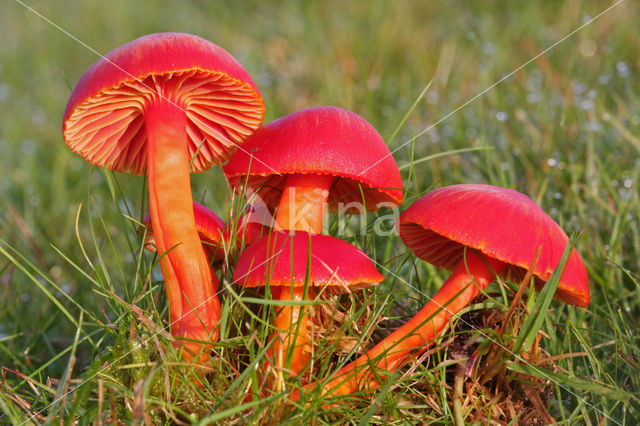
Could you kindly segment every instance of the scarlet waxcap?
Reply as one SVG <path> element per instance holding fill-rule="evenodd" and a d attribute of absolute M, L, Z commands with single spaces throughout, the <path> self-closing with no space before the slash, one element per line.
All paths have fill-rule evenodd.
<path fill-rule="evenodd" d="M 304 109 L 274 121 L 262 127 L 247 139 L 242 151 L 238 150 L 222 168 L 235 189 L 247 182 L 249 188 L 259 192 L 260 197 L 271 207 L 277 207 L 287 174 L 326 174 L 339 177 L 329 194 L 329 207 L 333 212 L 338 208 L 337 201 L 345 205 L 352 202 L 362 203 L 363 197 L 368 211 L 376 211 L 382 202 L 400 205 L 403 199 L 403 183 L 396 163 L 383 139 L 371 124 L 355 113 L 332 105 Z"/>
<path fill-rule="evenodd" d="M 250 205 L 246 212 L 242 213 L 237 219 L 229 218 L 225 231 L 225 240 L 230 241 L 234 235 L 237 242 L 242 243 L 247 246 L 264 236 L 270 233 L 273 226 L 273 217 L 271 212 L 263 205 Z"/>
<path fill-rule="evenodd" d="M 328 286 L 342 288 L 346 292 L 368 287 L 382 281 L 383 277 L 366 254 L 356 247 L 342 240 L 326 235 L 312 234 L 302 231 L 278 231 L 263 237 L 245 249 L 239 257 L 235 267 L 233 281 L 246 287 L 263 287 L 267 282 L 272 286 L 291 286 L 300 287 L 305 285 L 309 253 L 311 253 L 309 273 L 309 285 L 319 287 Z"/>
<path fill-rule="evenodd" d="M 224 234 L 224 223 L 221 218 L 208 208 L 196 202 L 193 202 L 193 207 L 196 229 L 205 249 L 210 256 L 214 255 L 214 260 L 222 260 L 224 257 L 224 251 L 221 246 L 221 242 Z M 145 249 L 152 251 L 156 251 L 155 237 L 151 226 L 150 213 L 147 213 L 143 219 L 143 223 L 147 228 L 145 243 Z M 141 233 L 141 227 L 137 232 Z"/>
<path fill-rule="evenodd" d="M 213 43 L 196 36 L 180 33 L 157 33 L 141 37 L 115 49 L 93 64 L 82 76 L 69 99 L 63 118 L 63 137 L 71 149 L 93 164 L 113 170 L 141 174 L 145 174 L 147 150 L 144 113 L 146 105 L 152 100 L 165 99 L 186 111 L 189 155 L 193 158 L 191 172 L 204 171 L 212 165 L 224 162 L 235 148 L 262 123 L 264 115 L 264 103 L 254 83 L 244 68 L 226 51 Z"/>
<path fill-rule="evenodd" d="M 452 270 L 462 258 L 465 246 L 475 249 L 492 258 L 497 259 L 507 264 L 502 275 L 511 280 L 521 280 L 533 262 L 540 247 L 541 253 L 533 271 L 538 289 L 543 286 L 559 264 L 569 240 L 563 229 L 527 196 L 517 191 L 489 185 L 466 184 L 444 187 L 430 192 L 411 205 L 399 218 L 399 233 L 405 244 L 419 257 L 436 266 Z M 591 302 L 586 267 L 576 250 L 572 249 L 555 295 L 558 300 L 574 305 L 584 307 Z"/>

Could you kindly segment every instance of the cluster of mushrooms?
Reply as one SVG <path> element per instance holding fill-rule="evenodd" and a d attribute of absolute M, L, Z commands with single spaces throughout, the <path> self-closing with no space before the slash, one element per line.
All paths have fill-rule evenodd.
<path fill-rule="evenodd" d="M 339 203 L 349 212 L 376 210 L 382 206 L 399 206 L 403 200 L 403 184 L 398 167 L 383 139 L 370 123 L 354 113 L 331 105 L 304 109 L 262 126 L 265 107 L 258 89 L 244 68 L 226 51 L 203 38 L 181 33 L 162 33 L 143 36 L 108 53 L 85 72 L 72 93 L 64 114 L 63 137 L 70 149 L 98 167 L 147 176 L 149 200 L 145 246 L 157 251 L 169 302 L 171 331 L 185 359 L 204 364 L 219 333 L 217 327 L 220 318 L 219 283 L 215 268 L 230 252 L 221 248 L 230 238 L 242 239 L 234 266 L 234 283 L 247 287 L 265 287 L 265 293 L 281 301 L 263 374 L 272 390 L 282 390 L 284 376 L 298 375 L 310 363 L 308 302 L 320 293 L 353 292 L 381 282 L 383 277 L 372 260 L 360 249 L 340 239 L 322 233 L 325 210 L 334 211 Z M 454 272 L 427 304 L 413 318 L 322 384 L 324 393 L 340 395 L 381 386 L 377 381 L 426 350 L 452 319 L 498 276 L 511 280 L 520 279 L 531 270 L 538 288 L 544 285 L 559 264 L 569 241 L 563 230 L 528 197 L 516 191 L 483 184 L 466 184 L 439 188 L 418 199 L 401 214 L 396 224 L 403 242 L 422 260 Z M 254 224 L 246 220 L 229 226 L 207 208 L 192 201 L 190 173 L 201 172 L 221 163 L 231 189 L 251 200 L 259 200 L 276 219 L 271 223 Z M 572 248 L 554 297 L 569 304 L 585 307 L 590 299 L 586 267 Z M 317 386 L 308 382 L 306 390 Z"/>

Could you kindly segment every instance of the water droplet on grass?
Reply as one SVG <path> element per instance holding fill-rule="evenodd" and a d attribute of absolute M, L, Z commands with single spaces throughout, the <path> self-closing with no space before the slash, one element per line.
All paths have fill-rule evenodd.
<path fill-rule="evenodd" d="M 496 48 L 494 44 L 490 42 L 486 42 L 483 46 L 483 52 L 487 55 L 491 56 L 496 53 Z"/>
<path fill-rule="evenodd" d="M 5 83 L 0 83 L 0 102 L 5 102 L 9 100 L 10 96 L 10 89 L 11 89 L 9 85 Z"/>
<path fill-rule="evenodd" d="M 428 102 L 432 104 L 436 104 L 439 100 L 439 94 L 437 90 L 429 90 L 426 95 L 425 95 Z"/>
<path fill-rule="evenodd" d="M 632 195 L 632 191 L 626 188 L 622 188 L 618 190 L 619 198 L 622 200 L 626 200 L 624 201 L 631 199 Z"/>
<path fill-rule="evenodd" d="M 585 124 L 585 128 L 589 131 L 595 132 L 600 130 L 601 128 L 601 126 L 599 122 L 593 119 L 591 119 Z"/>
<path fill-rule="evenodd" d="M 532 104 L 536 104 L 540 100 L 540 96 L 539 94 L 534 92 L 531 92 L 527 94 L 526 99 L 527 103 Z"/>
<path fill-rule="evenodd" d="M 31 155 L 35 153 L 36 149 L 36 145 L 34 141 L 30 139 L 26 139 L 21 142 L 20 147 L 22 152 L 26 155 Z"/>
<path fill-rule="evenodd" d="M 594 102 L 590 99 L 585 99 L 580 102 L 580 108 L 585 111 L 590 110 L 594 107 Z"/>
<path fill-rule="evenodd" d="M 616 64 L 616 68 L 618 72 L 618 75 L 623 78 L 626 78 L 630 76 L 630 69 L 627 63 L 622 61 L 621 61 Z"/>
<path fill-rule="evenodd" d="M 586 38 L 581 41 L 579 45 L 579 50 L 582 55 L 588 57 L 592 56 L 596 53 L 597 49 L 597 46 L 593 39 Z"/>
<path fill-rule="evenodd" d="M 37 108 L 32 112 L 31 119 L 32 123 L 37 126 L 40 126 L 46 123 L 46 115 L 43 109 L 39 108 Z"/>
<path fill-rule="evenodd" d="M 582 83 L 576 81 L 572 81 L 571 83 L 572 85 L 573 93 L 577 95 L 579 95 L 583 94 L 586 90 L 586 86 Z"/>

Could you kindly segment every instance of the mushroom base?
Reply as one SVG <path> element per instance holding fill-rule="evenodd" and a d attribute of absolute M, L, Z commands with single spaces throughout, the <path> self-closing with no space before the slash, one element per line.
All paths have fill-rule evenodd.
<path fill-rule="evenodd" d="M 344 395 L 361 390 L 373 390 L 381 385 L 375 378 L 383 378 L 387 372 L 392 372 L 427 350 L 434 340 L 446 326 L 454 315 L 462 309 L 493 281 L 495 275 L 500 273 L 506 265 L 501 261 L 489 258 L 482 259 L 470 250 L 466 251 L 466 260 L 461 261 L 448 279 L 430 301 L 410 320 L 380 342 L 368 352 L 336 373 L 334 378 L 324 386 L 323 394 Z M 308 389 L 313 389 L 317 383 L 311 383 Z M 300 395 L 294 395 L 293 399 L 297 399 Z"/>

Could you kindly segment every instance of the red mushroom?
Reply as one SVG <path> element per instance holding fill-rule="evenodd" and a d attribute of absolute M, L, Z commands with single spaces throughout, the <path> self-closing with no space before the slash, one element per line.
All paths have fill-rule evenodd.
<path fill-rule="evenodd" d="M 408 208 L 399 218 L 399 231 L 404 242 L 421 258 L 437 266 L 452 270 L 452 274 L 432 299 L 410 320 L 354 362 L 340 370 L 324 389 L 334 395 L 351 393 L 359 389 L 372 389 L 379 385 L 373 378 L 371 363 L 378 369 L 392 371 L 403 365 L 411 354 L 416 355 L 424 351 L 454 315 L 467 305 L 499 274 L 507 279 L 520 280 L 532 265 L 540 248 L 540 254 L 533 271 L 537 288 L 542 287 L 559 264 L 569 240 L 567 234 L 527 196 L 516 191 L 488 185 L 469 184 L 445 187 L 428 193 Z M 572 248 L 554 298 L 579 307 L 586 307 L 590 300 L 587 271 L 578 253 Z"/>
<path fill-rule="evenodd" d="M 308 299 L 314 299 L 318 291 L 327 287 L 347 292 L 368 287 L 382 281 L 383 277 L 365 253 L 345 241 L 326 235 L 312 234 L 302 231 L 291 232 L 277 231 L 258 240 L 241 253 L 235 267 L 233 281 L 246 287 L 263 287 L 269 284 L 272 292 L 282 300 L 302 301 L 306 287 Z M 271 352 L 275 359 L 276 372 L 280 378 L 284 369 L 288 369 L 291 375 L 297 375 L 307 364 L 308 357 L 304 355 L 304 346 L 308 343 L 307 330 L 307 316 L 300 314 L 299 306 L 287 305 L 278 312 L 275 326 L 279 331 Z"/>
<path fill-rule="evenodd" d="M 210 263 L 216 263 L 224 259 L 225 255 L 222 243 L 224 239 L 224 223 L 221 218 L 208 208 L 196 202 L 193 202 L 194 220 L 199 237 Z M 144 247 L 147 251 L 157 252 L 156 240 L 151 223 L 151 217 L 149 212 L 143 217 L 143 225 L 147 228 L 145 236 Z M 142 233 L 143 230 L 141 226 L 137 232 Z M 214 289 L 217 292 L 217 283 Z"/>
<path fill-rule="evenodd" d="M 260 199 L 270 209 L 277 208 L 275 221 L 276 229 L 297 230 L 318 234 L 322 233 L 322 220 L 328 202 L 331 210 L 338 210 L 338 202 L 345 204 L 345 212 L 356 212 L 377 211 L 382 205 L 399 205 L 403 198 L 403 186 L 399 170 L 384 141 L 372 125 L 357 114 L 341 108 L 330 106 L 322 106 L 302 110 L 276 120 L 262 127 L 247 140 L 243 151 L 237 151 L 223 168 L 231 184 L 237 191 L 248 190 Z M 300 286 L 294 286 L 291 293 L 281 291 L 280 300 L 302 300 L 304 288 Z M 288 305 L 280 315 L 302 318 L 301 307 Z M 241 188 L 246 182 L 247 188 Z"/>
<path fill-rule="evenodd" d="M 69 148 L 93 164 L 113 170 L 148 175 L 150 211 L 170 306 L 172 333 L 176 336 L 206 341 L 216 338 L 215 329 L 219 316 L 219 305 L 212 289 L 209 268 L 194 222 L 189 173 L 204 171 L 213 164 L 222 163 L 245 138 L 261 125 L 264 114 L 264 104 L 256 86 L 241 65 L 223 49 L 208 41 L 192 35 L 177 33 L 159 33 L 141 37 L 110 52 L 91 66 L 83 75 L 74 90 L 66 107 L 63 123 L 63 136 Z M 203 346 L 192 344 L 190 350 L 199 352 Z"/>
<path fill-rule="evenodd" d="M 322 106 L 302 110 L 271 122 L 261 128 L 247 140 L 244 150 L 235 153 L 223 169 L 232 186 L 237 189 L 246 183 L 270 208 L 278 207 L 275 221 L 280 229 L 292 229 L 321 234 L 323 217 L 328 202 L 332 211 L 337 210 L 339 201 L 347 206 L 346 212 L 377 211 L 381 202 L 399 206 L 403 198 L 403 186 L 399 170 L 384 141 L 375 129 L 365 119 L 354 113 L 334 106 Z M 366 210 L 359 210 L 349 203 L 365 204 Z"/>
<path fill-rule="evenodd" d="M 230 246 L 235 243 L 235 249 L 239 250 L 243 247 L 251 244 L 255 241 L 268 234 L 271 230 L 273 226 L 273 219 L 272 212 L 263 203 L 255 202 L 246 206 L 243 212 L 236 218 L 230 217 L 225 230 L 225 239 Z"/>

